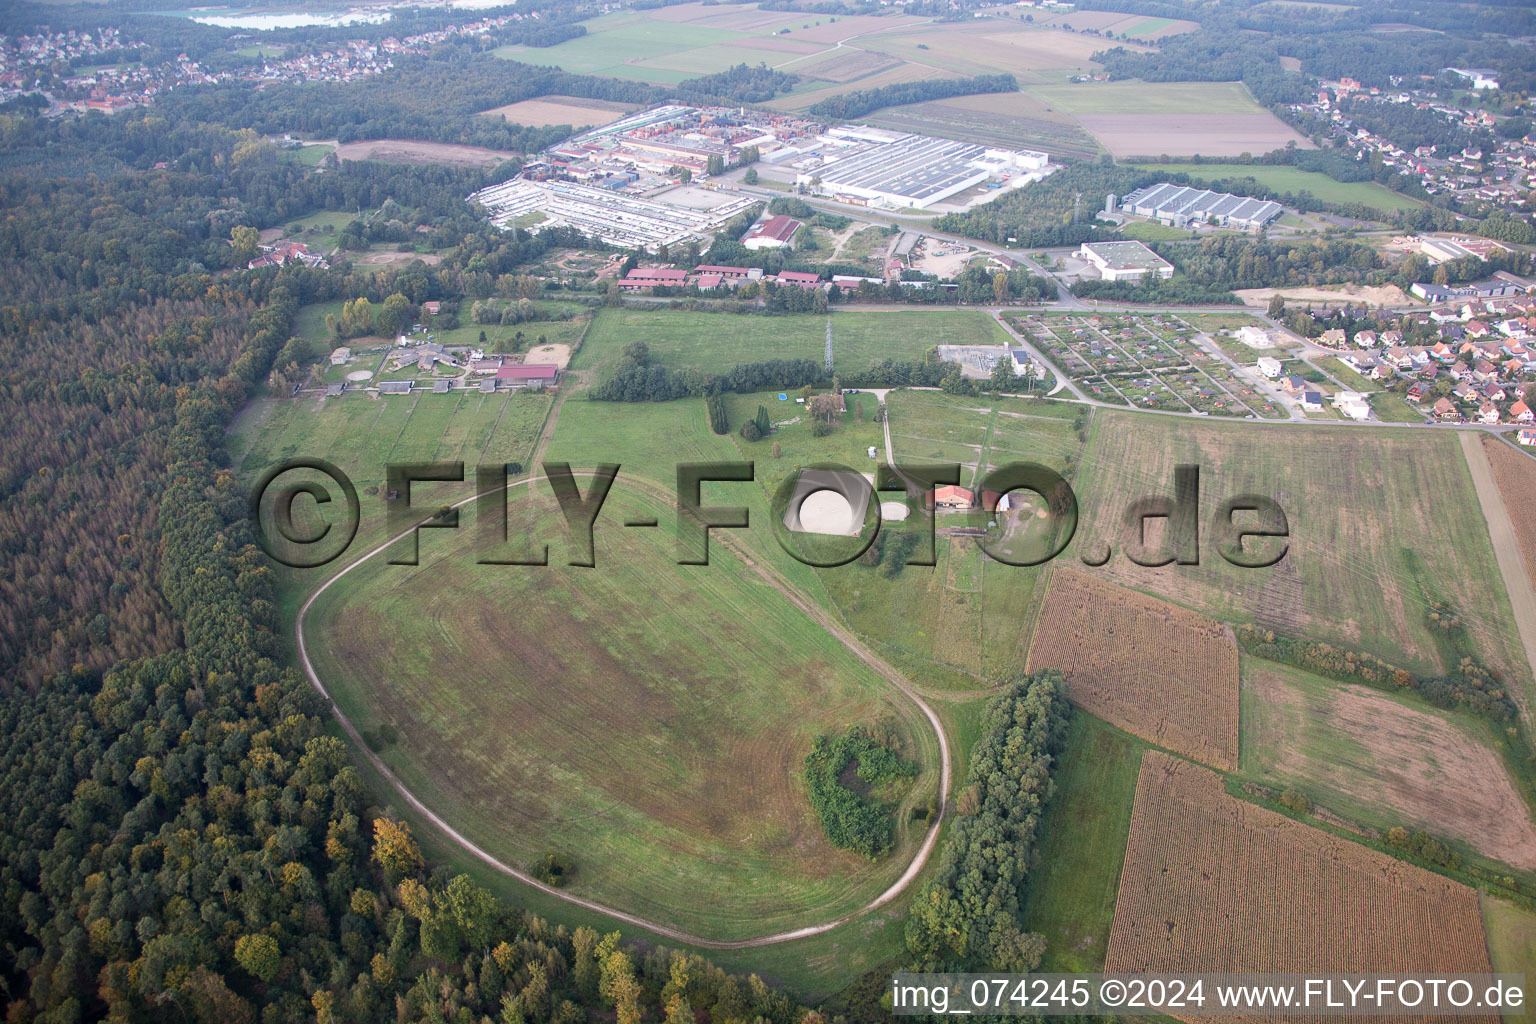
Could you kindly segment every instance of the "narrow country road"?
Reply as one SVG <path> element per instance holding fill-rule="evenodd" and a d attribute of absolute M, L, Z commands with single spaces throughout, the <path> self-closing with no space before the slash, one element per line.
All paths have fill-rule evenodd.
<path fill-rule="evenodd" d="M 312 685 L 330 705 L 333 715 L 364 758 L 417 813 L 458 846 L 489 867 L 549 895 L 671 939 L 702 948 L 728 950 L 764 946 L 826 933 L 895 899 L 916 879 L 934 850 L 947 805 L 951 785 L 952 759 L 947 737 L 939 717 L 896 669 L 877 656 L 773 569 L 752 558 L 725 530 L 711 533 L 711 541 L 721 543 L 798 608 L 824 628 L 919 708 L 936 734 L 941 757 L 938 808 L 920 848 L 901 876 L 870 903 L 829 921 L 792 930 L 742 940 L 717 940 L 696 936 L 548 885 L 507 863 L 477 845 L 413 794 L 363 739 L 359 731 L 331 697 L 309 657 L 304 630 L 305 617 L 317 599 L 341 578 L 409 535 L 415 526 L 387 539 L 330 577 L 305 600 L 295 618 L 294 633 L 301 666 Z M 632 476 L 626 481 L 663 500 L 675 500 L 675 495 L 653 482 Z M 529 485 L 546 478 L 539 476 L 509 483 L 507 489 Z M 455 510 L 480 498 L 478 493 L 451 505 Z M 546 429 L 546 437 L 553 432 L 553 415 Z M 576 475 L 590 477 L 595 474 L 576 470 Z"/>

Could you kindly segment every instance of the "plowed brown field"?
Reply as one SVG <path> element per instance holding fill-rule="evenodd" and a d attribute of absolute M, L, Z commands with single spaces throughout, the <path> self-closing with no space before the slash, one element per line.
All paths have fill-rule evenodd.
<path fill-rule="evenodd" d="M 1070 698 L 1083 709 L 1135 735 L 1215 767 L 1235 769 L 1238 755 L 1239 669 L 1237 644 L 1229 631 L 1210 618 L 1063 566 L 1055 571 L 1028 657 L 1027 671 L 1060 668 L 1068 682 Z"/>
<path fill-rule="evenodd" d="M 1227 795 L 1218 774 L 1154 750 L 1143 756 L 1105 972 L 1204 973 L 1230 972 L 1419 974 L 1486 973 L 1491 970 L 1477 894 L 1469 887 Z M 1257 1021 L 1275 1018 L 1236 1016 L 1202 1017 L 1198 1021 Z M 1498 1021 L 1494 1016 L 1458 1020 Z M 1372 1017 L 1376 1022 L 1408 1018 Z"/>

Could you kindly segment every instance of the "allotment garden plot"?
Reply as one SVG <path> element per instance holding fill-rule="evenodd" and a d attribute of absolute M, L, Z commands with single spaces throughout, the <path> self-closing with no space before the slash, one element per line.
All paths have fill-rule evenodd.
<path fill-rule="evenodd" d="M 1208 337 L 1187 321 L 1175 315 L 1060 317 L 1038 315 L 1014 319 L 1014 327 L 1038 346 L 1050 360 L 1098 400 L 1140 408 L 1246 418 L 1284 418 L 1286 414 L 1255 389 L 1210 342 Z"/>

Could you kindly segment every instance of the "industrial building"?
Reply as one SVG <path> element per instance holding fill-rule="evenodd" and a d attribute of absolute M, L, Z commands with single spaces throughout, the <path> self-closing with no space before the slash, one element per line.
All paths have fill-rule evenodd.
<path fill-rule="evenodd" d="M 532 181 L 519 178 L 475 192 L 469 199 L 486 206 L 496 227 L 505 228 L 526 214 L 543 213 L 541 224 L 568 225 L 608 244 L 629 248 L 674 244 L 712 231 L 755 203 L 754 197 L 721 193 L 719 205 L 706 209 L 667 203 L 664 196 L 649 198 L 556 180 Z"/>
<path fill-rule="evenodd" d="M 774 215 L 752 226 L 741 239 L 742 244 L 749 249 L 755 250 L 765 248 L 783 248 L 792 246 L 798 232 L 802 226 L 801 222 L 786 215 Z"/>
<path fill-rule="evenodd" d="M 997 179 L 1020 174 L 1024 180 L 1043 175 L 1049 164 L 1048 154 L 1035 151 L 1014 151 L 860 126 L 843 126 L 828 130 L 809 151 L 805 158 L 797 162 L 797 184 L 818 187 L 821 192 L 848 196 L 892 207 L 927 208 L 964 190 Z"/>
<path fill-rule="evenodd" d="M 1095 266 L 1104 281 L 1137 281 L 1151 273 L 1162 279 L 1170 279 L 1173 275 L 1173 266 L 1142 243 L 1135 241 L 1116 241 L 1112 242 L 1083 243 L 1076 255 Z"/>
<path fill-rule="evenodd" d="M 1167 183 L 1160 183 L 1136 191 L 1126 196 L 1119 206 L 1123 212 L 1154 219 L 1171 226 L 1182 227 L 1207 223 L 1257 230 L 1281 215 L 1284 207 L 1274 202 Z"/>

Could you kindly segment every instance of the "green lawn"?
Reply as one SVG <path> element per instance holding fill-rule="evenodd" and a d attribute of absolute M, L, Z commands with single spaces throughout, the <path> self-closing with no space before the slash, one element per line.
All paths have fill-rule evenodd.
<path fill-rule="evenodd" d="M 647 344 L 653 364 L 675 369 L 691 367 L 712 373 L 724 373 L 737 364 L 775 359 L 802 358 L 823 361 L 828 317 L 819 315 L 763 316 L 695 313 L 643 308 L 601 309 L 574 365 L 579 369 L 600 368 L 617 363 L 624 344 L 638 340 Z M 988 314 L 978 311 L 935 310 L 890 312 L 840 311 L 832 314 L 834 367 L 841 372 L 859 371 L 882 359 L 914 360 L 934 344 L 1005 344 L 1008 335 Z"/>
<path fill-rule="evenodd" d="M 1193 232 L 1155 222 L 1143 221 L 1130 221 L 1120 229 L 1121 233 L 1130 238 L 1148 242 L 1189 239 L 1194 236 Z"/>
<path fill-rule="evenodd" d="M 571 72 L 660 81 L 653 73 L 659 70 L 665 75 L 666 69 L 636 67 L 637 60 L 656 62 L 658 58 L 711 46 L 724 57 L 733 57 L 735 48 L 721 48 L 719 44 L 751 34 L 734 30 L 709 28 L 648 18 L 645 14 L 620 12 L 586 21 L 587 34 L 550 47 L 506 46 L 494 51 L 496 55 L 528 63 L 557 66 Z M 675 68 L 678 80 L 702 72 L 687 68 Z M 728 62 L 711 71 L 731 66 Z"/>
<path fill-rule="evenodd" d="M 1044 935 L 1048 945 L 1040 971 L 1087 973 L 1102 971 L 1113 916 L 1144 742 L 1078 710 L 1074 715 L 1066 748 L 1055 774 L 1056 791 L 1041 823 L 1038 866 L 1031 873 L 1025 902 L 1024 929 Z"/>
<path fill-rule="evenodd" d="M 312 167 L 317 166 L 335 149 L 332 145 L 305 145 L 285 152 L 302 164 Z"/>
<path fill-rule="evenodd" d="M 1340 182 L 1321 173 L 1285 166 L 1234 164 L 1170 164 L 1139 165 L 1146 169 L 1170 173 L 1184 173 L 1207 183 L 1226 181 L 1230 187 L 1237 179 L 1252 178 L 1267 187 L 1282 193 L 1309 192 L 1324 202 L 1339 203 L 1357 203 L 1372 207 L 1384 213 L 1418 208 L 1423 205 L 1421 201 L 1392 191 L 1374 182 Z"/>
<path fill-rule="evenodd" d="M 1092 82 L 1026 86 L 1024 92 L 1057 110 L 1072 114 L 1176 114 L 1187 113 L 1210 114 L 1254 114 L 1266 112 L 1241 83 L 1152 83 L 1135 80 L 1114 82 Z"/>

